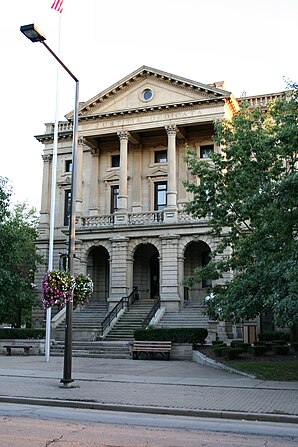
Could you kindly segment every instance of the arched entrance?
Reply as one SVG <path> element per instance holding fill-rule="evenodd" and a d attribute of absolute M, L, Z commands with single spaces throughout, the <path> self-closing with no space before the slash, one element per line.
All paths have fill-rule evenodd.
<path fill-rule="evenodd" d="M 140 299 L 153 299 L 159 296 L 160 267 L 159 266 L 159 254 L 157 249 L 151 244 L 142 244 L 137 247 L 134 255 L 133 274 L 133 284 L 138 287 L 139 295 Z"/>
<path fill-rule="evenodd" d="M 190 277 L 193 273 L 195 268 L 199 266 L 205 266 L 209 262 L 211 250 L 208 244 L 202 241 L 198 241 L 194 242 L 190 242 L 187 246 L 184 253 L 184 278 Z M 194 284 L 191 288 L 186 286 L 184 299 L 191 301 L 201 301 L 207 294 L 208 287 L 211 286 L 211 280 L 206 279 Z"/>
<path fill-rule="evenodd" d="M 95 247 L 90 250 L 87 261 L 87 272 L 93 280 L 94 284 L 93 301 L 97 303 L 106 303 L 109 293 L 109 253 L 104 247 L 100 246 L 99 247 Z"/>

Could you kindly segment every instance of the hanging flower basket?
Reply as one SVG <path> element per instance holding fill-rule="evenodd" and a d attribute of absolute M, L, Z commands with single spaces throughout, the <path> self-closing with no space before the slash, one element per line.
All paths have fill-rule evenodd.
<path fill-rule="evenodd" d="M 82 273 L 78 273 L 80 274 L 75 275 L 75 284 L 74 286 L 73 305 L 75 309 L 80 303 L 80 305 L 84 305 L 88 303 L 91 297 L 91 295 L 93 291 L 93 282 L 89 276 Z"/>
<path fill-rule="evenodd" d="M 71 297 L 72 293 L 74 289 L 75 283 L 74 279 L 70 273 L 62 270 L 52 270 L 47 272 L 43 280 L 42 285 L 42 302 L 44 307 L 48 308 L 56 304 L 62 306 L 64 306 Z"/>

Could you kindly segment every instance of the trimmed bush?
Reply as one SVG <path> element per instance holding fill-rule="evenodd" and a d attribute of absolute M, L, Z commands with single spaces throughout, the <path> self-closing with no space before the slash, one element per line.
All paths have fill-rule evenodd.
<path fill-rule="evenodd" d="M 275 355 L 285 355 L 289 354 L 289 349 L 291 348 L 287 345 L 275 345 L 275 343 L 272 347 L 272 351 L 273 351 Z"/>
<path fill-rule="evenodd" d="M 244 352 L 246 353 L 248 352 L 248 348 L 251 346 L 250 343 L 245 343 L 240 341 L 234 340 L 231 341 L 231 346 L 232 348 L 236 348 L 240 349 Z"/>
<path fill-rule="evenodd" d="M 223 350 L 228 346 L 225 343 L 224 344 L 218 345 L 213 346 L 213 352 L 216 356 L 221 357 L 223 356 Z"/>
<path fill-rule="evenodd" d="M 0 339 L 41 339 L 45 338 L 45 333 L 46 333 L 45 329 L 18 328 L 4 329 L 0 328 Z"/>
<path fill-rule="evenodd" d="M 259 334 L 259 340 L 261 341 L 265 341 L 282 340 L 289 341 L 290 339 L 290 334 L 278 331 L 268 331 Z"/>
<path fill-rule="evenodd" d="M 243 350 L 239 348 L 233 347 L 227 347 L 222 349 L 222 355 L 225 359 L 229 360 L 233 360 L 238 358 L 243 352 Z"/>
<path fill-rule="evenodd" d="M 225 343 L 221 340 L 213 340 L 212 343 L 213 346 L 221 345 L 225 345 Z"/>
<path fill-rule="evenodd" d="M 253 345 L 255 346 L 250 346 L 248 349 L 248 353 L 256 357 L 262 356 L 266 353 L 267 349 L 268 348 L 264 345 Z"/>
<path fill-rule="evenodd" d="M 272 346 L 277 345 L 287 345 L 287 341 L 285 340 L 273 340 L 272 342 Z"/>
<path fill-rule="evenodd" d="M 208 333 L 207 329 L 203 328 L 156 328 L 152 328 L 144 329 L 139 329 L 134 331 L 134 336 L 135 340 L 139 340 L 164 341 L 171 341 L 174 343 L 185 343 L 200 344 L 204 343 Z"/>

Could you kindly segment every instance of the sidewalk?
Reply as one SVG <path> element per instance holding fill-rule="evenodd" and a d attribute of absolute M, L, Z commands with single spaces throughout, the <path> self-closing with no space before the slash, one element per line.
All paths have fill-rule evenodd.
<path fill-rule="evenodd" d="M 50 362 L 46 363 L 44 357 L 30 356 L 0 356 L 0 401 L 85 408 L 171 414 L 224 418 L 260 420 L 298 423 L 298 382 L 278 382 L 264 381 L 246 377 L 192 362 L 178 361 L 161 361 L 118 359 L 73 358 L 72 376 L 74 380 L 72 388 L 62 388 L 60 383 L 63 373 L 63 357 L 51 357 Z"/>

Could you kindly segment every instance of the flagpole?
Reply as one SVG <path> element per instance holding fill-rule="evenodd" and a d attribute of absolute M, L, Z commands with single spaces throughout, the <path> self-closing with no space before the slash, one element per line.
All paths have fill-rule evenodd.
<path fill-rule="evenodd" d="M 50 219 L 49 238 L 49 250 L 48 269 L 49 271 L 53 269 L 54 240 L 55 218 L 56 187 L 57 158 L 58 148 L 58 142 L 59 98 L 59 64 L 57 64 L 56 77 L 56 98 L 55 115 L 54 134 L 53 149 L 52 164 L 51 187 Z M 46 314 L 46 328 L 45 351 L 45 356 L 46 362 L 50 362 L 50 346 L 51 324 L 51 307 L 48 307 Z M 59 14 L 58 46 L 57 54 L 60 56 L 60 46 L 61 24 L 61 14 Z"/>

